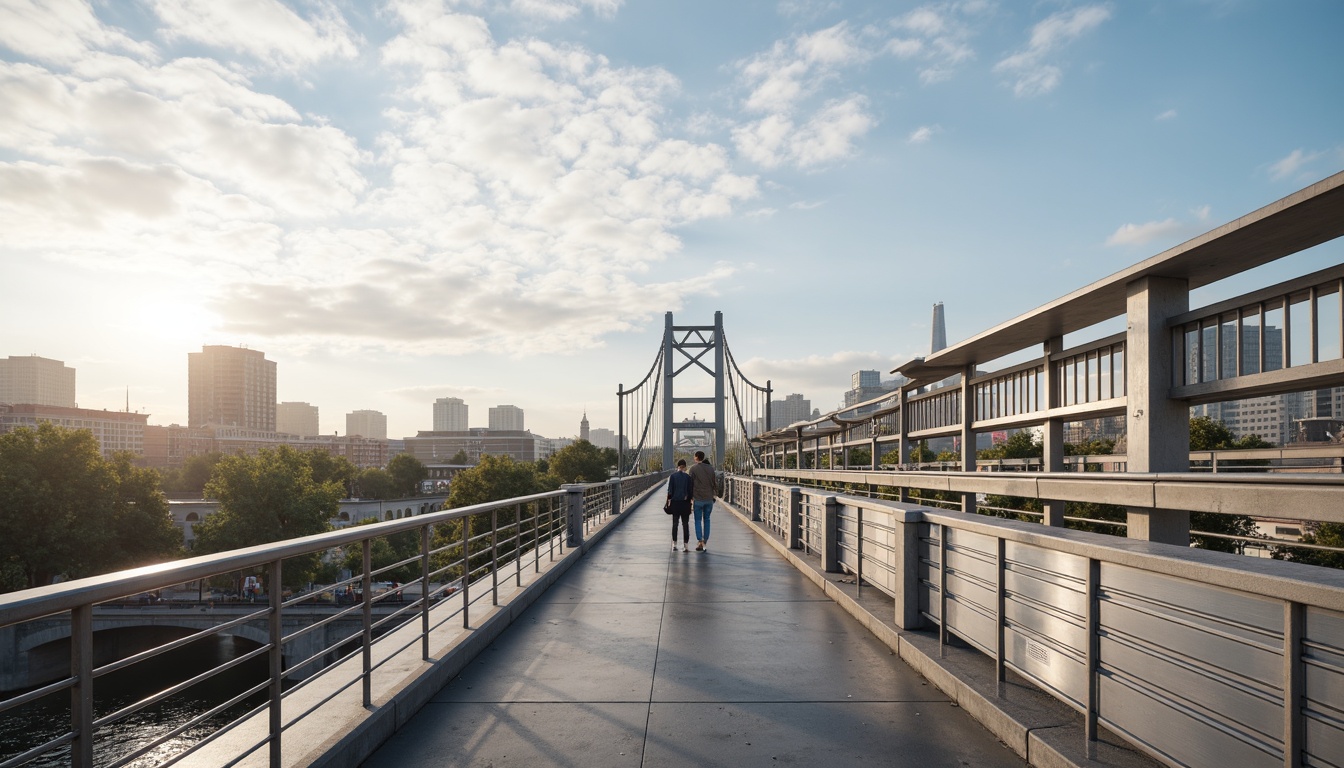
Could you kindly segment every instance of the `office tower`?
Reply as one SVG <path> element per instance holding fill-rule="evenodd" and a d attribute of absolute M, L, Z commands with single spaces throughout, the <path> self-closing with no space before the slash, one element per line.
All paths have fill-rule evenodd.
<path fill-rule="evenodd" d="M 881 382 L 881 373 L 877 370 L 861 370 L 852 374 L 852 380 L 851 389 L 858 389 L 862 387 L 877 387 Z"/>
<path fill-rule="evenodd" d="M 942 302 L 933 304 L 932 328 L 930 354 L 936 353 L 947 347 L 944 311 Z"/>
<path fill-rule="evenodd" d="M 366 438 L 387 439 L 387 420 L 385 415 L 380 412 L 372 410 L 356 410 L 346 415 L 346 436 L 361 436 Z"/>
<path fill-rule="evenodd" d="M 204 345 L 200 353 L 188 353 L 189 383 L 189 408 L 188 419 L 190 427 L 228 426 L 270 431 L 276 429 L 276 363 L 265 359 L 264 353 L 256 350 L 218 345 Z"/>
<path fill-rule="evenodd" d="M 277 405 L 276 418 L 276 431 L 304 437 L 316 437 L 319 433 L 319 411 L 318 407 L 305 402 L 284 402 Z"/>
<path fill-rule="evenodd" d="M 500 405 L 489 409 L 489 430 L 505 430 L 520 431 L 524 430 L 524 410 L 512 405 Z"/>
<path fill-rule="evenodd" d="M 772 401 L 770 405 L 770 414 L 772 428 L 778 429 L 800 421 L 805 421 L 810 419 L 812 415 L 812 408 L 810 400 L 806 399 L 800 394 L 789 394 L 781 401 Z"/>
<path fill-rule="evenodd" d="M 31 355 L 26 357 L 11 356 L 0 361 L 0 403 L 45 405 L 72 408 L 76 407 L 75 382 L 75 369 L 68 367 L 61 361 Z"/>
<path fill-rule="evenodd" d="M 586 416 L 586 409 L 580 423 L 580 430 L 579 439 L 591 442 L 590 435 L 590 427 L 589 422 Z"/>
<path fill-rule="evenodd" d="M 438 398 L 433 405 L 433 431 L 449 431 L 464 432 L 469 429 L 468 416 L 468 406 L 461 398 Z"/>

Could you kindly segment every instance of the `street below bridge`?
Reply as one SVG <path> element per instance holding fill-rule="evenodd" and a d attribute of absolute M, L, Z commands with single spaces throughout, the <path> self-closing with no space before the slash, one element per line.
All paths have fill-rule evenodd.
<path fill-rule="evenodd" d="M 721 505 L 714 514 L 710 552 L 670 550 L 670 517 L 662 512 L 663 493 L 656 492 L 564 575 L 504 633 L 363 764 L 368 768 L 455 765 L 486 766 L 531 765 L 608 766 L 873 764 L 923 766 L 1022 766 L 1024 762 L 833 601 Z"/>

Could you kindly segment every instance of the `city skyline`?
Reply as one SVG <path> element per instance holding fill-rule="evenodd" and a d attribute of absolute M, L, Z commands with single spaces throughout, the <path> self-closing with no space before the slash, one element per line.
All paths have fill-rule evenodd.
<path fill-rule="evenodd" d="M 319 405 L 321 433 L 343 432 L 345 413 L 377 408 L 397 437 L 426 428 L 436 398 L 518 405 L 536 434 L 572 435 L 582 411 L 596 424 L 616 425 L 616 386 L 635 384 L 658 354 L 665 311 L 682 324 L 708 323 L 718 309 L 744 374 L 828 410 L 838 406 L 854 370 L 887 371 L 929 348 L 931 304 L 942 301 L 951 344 L 1278 199 L 1344 167 L 1344 106 L 1334 95 L 1344 58 L 1334 34 L 1344 23 L 1344 6 L 1329 2 L 944 3 L 784 2 L 634 4 L 577 0 L 449 6 L 431 2 L 284 4 L 261 1 L 223 13 L 210 3 L 9 5 L 0 14 L 0 275 L 12 289 L 0 307 L 6 355 L 41 355 L 78 369 L 81 408 L 146 411 L 155 424 L 188 423 L 186 354 L 214 344 L 262 350 L 280 365 L 275 400 Z M 1344 261 L 1344 243 L 1327 243 L 1241 279 L 1266 283 Z M 825 323 L 793 321 L 779 307 L 816 319 L 822 272 L 850 293 Z M 1200 291 L 1200 303 L 1237 293 L 1230 284 Z"/>

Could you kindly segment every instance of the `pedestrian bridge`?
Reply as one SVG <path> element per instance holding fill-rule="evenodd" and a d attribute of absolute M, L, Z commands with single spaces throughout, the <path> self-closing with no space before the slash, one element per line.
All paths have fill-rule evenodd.
<path fill-rule="evenodd" d="M 1292 468 L 1264 452 L 1241 457 L 1190 452 L 1190 407 L 1302 393 L 1322 419 L 1344 377 L 1344 179 L 1342 172 L 1037 309 L 900 368 L 907 379 L 896 392 L 794 425 L 770 424 L 770 392 L 741 375 L 717 315 L 712 326 L 667 326 L 653 365 L 638 385 L 617 387 L 623 450 L 617 479 L 420 515 L 0 596 L 0 629 L 62 615 L 70 621 L 67 675 L 38 689 L 0 694 L 4 717 L 41 702 L 68 701 L 69 726 L 33 737 L 0 757 L 0 768 L 25 764 L 188 765 L 640 764 L 774 764 L 852 759 L 939 765 L 1030 764 L 1344 767 L 1344 570 L 1238 555 L 1250 534 L 1216 529 L 1231 517 L 1344 530 L 1344 448 L 1316 445 Z M 258 573 L 283 586 L 289 564 L 363 552 L 360 571 L 339 586 L 370 587 L 398 569 L 413 571 L 422 597 L 385 612 L 374 598 L 301 628 L 285 621 L 309 596 L 285 599 L 277 588 L 255 611 L 108 664 L 97 658 L 94 605 L 191 581 Z M 247 655 L 267 660 L 267 678 L 188 718 L 111 737 L 107 726 L 170 703 L 201 680 L 165 681 L 162 692 L 134 702 L 99 701 L 98 680 L 121 669 L 151 670 L 157 654 L 245 625 L 264 627 L 265 641 Z M 725 475 L 710 554 L 673 553 L 656 497 L 680 440 L 673 415 L 677 404 L 713 405 L 713 417 L 693 422 Z M 1335 265 L 1192 309 L 1191 292 L 1310 248 L 1333 248 Z M 1032 466 L 977 465 L 978 435 L 1021 428 L 1040 432 L 1043 453 Z M 1123 428 L 1124 453 L 1065 462 L 1065 429 L 1108 421 Z M 299 677 L 316 659 L 295 649 L 342 620 L 356 628 L 320 653 L 338 657 L 319 674 Z M 714 397 L 678 397 L 672 380 L 699 370 L 714 377 Z M 957 460 L 931 466 L 917 457 L 927 440 L 957 441 Z M 390 563 L 373 555 L 391 536 L 420 542 L 419 550 Z M 1338 554 L 1340 549 L 1308 543 L 1284 551 Z M 1118 317 L 1122 333 L 1093 337 Z M 232 661 L 200 677 L 230 675 Z"/>

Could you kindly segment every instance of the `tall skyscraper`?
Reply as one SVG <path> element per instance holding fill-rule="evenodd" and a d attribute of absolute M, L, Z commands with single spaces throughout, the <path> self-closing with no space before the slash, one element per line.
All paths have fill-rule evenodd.
<path fill-rule="evenodd" d="M 489 429 L 493 431 L 498 430 L 505 430 L 520 431 L 524 430 L 524 410 L 512 405 L 500 405 L 489 409 Z"/>
<path fill-rule="evenodd" d="M 45 405 L 71 408 L 76 407 L 75 380 L 76 374 L 75 369 L 67 366 L 61 361 L 31 355 L 24 357 L 12 356 L 0 361 L 0 403 Z"/>
<path fill-rule="evenodd" d="M 361 436 L 366 438 L 387 439 L 387 419 L 383 413 L 372 410 L 356 410 L 346 415 L 346 436 Z"/>
<path fill-rule="evenodd" d="M 433 405 L 433 431 L 453 431 L 464 432 L 469 429 L 468 414 L 468 406 L 461 398 L 438 398 Z"/>
<path fill-rule="evenodd" d="M 232 426 L 268 431 L 276 430 L 276 363 L 265 359 L 264 353 L 256 350 L 218 345 L 204 345 L 200 353 L 188 353 L 189 383 L 189 409 L 188 418 L 190 427 L 217 426 Z"/>
<path fill-rule="evenodd" d="M 590 435 L 590 427 L 589 422 L 586 416 L 586 409 L 580 423 L 580 428 L 579 439 L 591 442 Z"/>
<path fill-rule="evenodd" d="M 306 437 L 316 437 L 319 433 L 319 411 L 318 407 L 305 402 L 284 402 L 277 405 L 276 418 L 276 431 Z"/>
<path fill-rule="evenodd" d="M 947 347 L 943 302 L 937 302 L 933 306 L 930 354 L 936 353 Z"/>
<path fill-rule="evenodd" d="M 800 421 L 804 421 L 810 419 L 812 415 L 812 408 L 810 400 L 806 399 L 800 394 L 789 394 L 781 401 L 772 401 L 770 405 L 770 414 L 772 428 L 778 429 Z"/>

